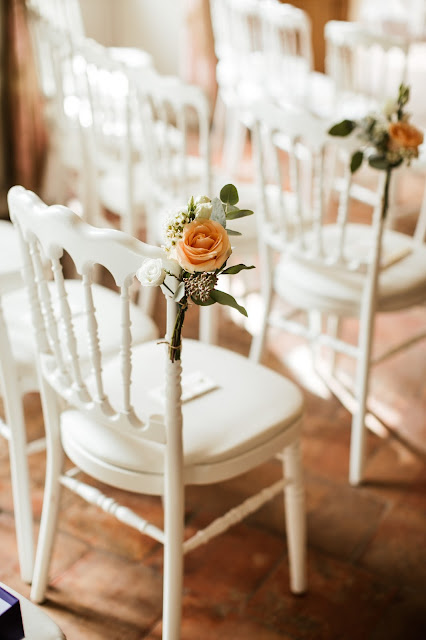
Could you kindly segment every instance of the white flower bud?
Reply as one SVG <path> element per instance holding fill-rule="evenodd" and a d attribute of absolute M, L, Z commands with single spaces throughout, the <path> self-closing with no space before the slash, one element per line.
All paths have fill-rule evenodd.
<path fill-rule="evenodd" d="M 196 218 L 206 219 L 210 219 L 212 212 L 212 205 L 210 202 L 206 203 L 201 203 L 196 206 L 195 213 Z"/>
<path fill-rule="evenodd" d="M 152 287 L 161 285 L 164 281 L 166 275 L 161 258 L 155 259 L 145 259 L 136 274 L 137 278 L 143 286 L 152 286 Z"/>
<path fill-rule="evenodd" d="M 202 195 L 198 195 L 194 200 L 195 205 L 197 205 L 211 202 L 211 200 L 208 196 Z"/>
<path fill-rule="evenodd" d="M 382 111 L 385 116 L 385 117 L 389 117 L 393 115 L 397 111 L 398 107 L 398 104 L 394 101 L 396 100 L 389 99 L 384 103 Z"/>

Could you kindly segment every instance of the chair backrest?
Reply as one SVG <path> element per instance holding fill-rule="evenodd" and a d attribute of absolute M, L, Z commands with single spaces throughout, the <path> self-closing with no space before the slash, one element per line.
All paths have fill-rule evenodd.
<path fill-rule="evenodd" d="M 8 200 L 11 217 L 20 234 L 23 254 L 24 275 L 29 294 L 41 375 L 70 406 L 76 407 L 111 428 L 131 431 L 140 430 L 146 438 L 161 442 L 165 441 L 164 420 L 135 414 L 132 404 L 132 388 L 132 337 L 130 313 L 130 288 L 136 273 L 145 258 L 163 258 L 164 254 L 161 249 L 143 243 L 119 231 L 94 228 L 88 225 L 70 210 L 59 205 L 48 207 L 33 194 L 21 187 L 14 187 L 9 191 Z M 116 333 L 120 338 L 119 354 L 121 362 L 120 371 L 117 370 L 117 386 L 122 390 L 119 406 L 106 395 L 103 382 L 103 367 L 105 360 L 98 334 L 98 319 L 93 299 L 92 274 L 95 265 L 102 265 L 111 275 L 120 295 L 121 313 Z M 76 336 L 61 263 L 65 251 L 72 258 L 81 285 L 79 307 L 86 318 L 86 331 Z M 169 371 L 166 387 L 166 408 L 168 383 L 176 386 L 180 379 L 180 366 Z M 169 336 L 176 314 L 176 304 L 168 300 L 168 328 Z M 81 355 L 83 350 L 90 355 L 90 377 L 82 370 Z M 164 267 L 172 271 L 177 267 L 165 259 Z M 172 422 L 180 416 L 172 411 L 168 417 Z M 49 283 L 49 271 L 54 281 Z"/>
<path fill-rule="evenodd" d="M 380 176 L 376 199 L 377 204 L 372 212 L 371 229 L 372 233 L 365 237 L 366 225 L 353 225 L 352 175 L 350 171 L 350 158 L 357 141 L 331 138 L 324 129 L 324 123 L 305 111 L 287 108 L 280 108 L 269 102 L 259 102 L 252 106 L 254 121 L 254 148 L 260 197 L 257 214 L 258 234 L 262 245 L 283 253 L 290 252 L 301 261 L 316 265 L 316 269 L 335 270 L 349 273 L 357 271 L 375 276 L 383 226 L 380 207 L 384 186 L 384 172 L 380 172 Z M 330 166 L 328 159 L 336 144 L 345 169 L 336 202 L 327 196 Z M 267 165 L 269 169 L 268 176 L 265 171 Z"/>
<path fill-rule="evenodd" d="M 91 115 L 86 122 L 81 122 L 87 145 L 92 145 L 92 152 L 87 152 L 87 157 L 99 167 L 108 167 L 108 158 L 123 178 L 126 185 L 125 196 L 125 219 L 122 227 L 132 234 L 136 234 L 135 205 L 134 199 L 136 183 L 141 178 L 137 171 L 144 170 L 146 185 L 146 201 L 158 210 L 159 200 L 170 201 L 176 199 L 184 202 L 191 189 L 188 182 L 193 174 L 193 159 L 197 159 L 199 176 L 198 187 L 201 192 L 210 193 L 209 102 L 201 88 L 185 84 L 176 77 L 161 76 L 152 69 L 131 69 L 109 54 L 109 50 L 95 42 L 87 39 L 76 47 L 74 53 L 83 62 L 84 72 L 78 83 L 80 96 L 86 96 L 90 105 Z"/>
<path fill-rule="evenodd" d="M 226 79 L 232 77 L 235 82 L 258 83 L 272 97 L 290 102 L 296 101 L 305 94 L 308 75 L 313 69 L 313 57 L 310 18 L 306 12 L 290 4 L 282 3 L 277 0 L 211 0 L 210 4 L 215 43 L 215 50 L 220 65 L 232 67 L 233 73 L 228 68 L 225 74 Z"/>
<path fill-rule="evenodd" d="M 418 38 L 424 37 L 426 25 L 426 5 L 424 0 L 393 0 L 386 2 L 382 0 L 363 0 L 360 2 L 358 19 L 363 22 L 385 33 L 390 33 L 402 35 L 411 38 Z"/>
<path fill-rule="evenodd" d="M 260 12 L 262 24 L 264 54 L 267 72 L 267 84 L 268 94 L 280 100 L 292 103 L 306 94 L 309 75 L 313 68 L 313 61 L 311 20 L 306 12 L 290 4 L 282 3 L 275 0 L 264 0 L 261 4 Z"/>
<path fill-rule="evenodd" d="M 39 80 L 39 87 L 44 98 L 52 105 L 48 114 L 48 118 L 54 118 L 56 124 L 67 129 L 72 121 L 76 122 L 82 107 L 76 95 L 75 76 L 82 70 L 74 56 L 74 43 L 84 36 L 71 32 L 70 27 L 66 20 L 59 21 L 56 16 L 50 11 L 43 10 L 43 3 L 37 2 L 29 2 L 27 6 L 27 12 Z M 54 6 L 47 2 L 48 7 Z"/>
<path fill-rule="evenodd" d="M 262 0 L 229 0 L 230 14 L 232 29 L 232 42 L 237 52 L 238 57 L 242 65 L 250 65 L 250 62 L 244 62 L 247 57 L 253 58 L 253 54 L 262 54 L 264 49 L 261 16 L 263 8 L 263 4 Z"/>
<path fill-rule="evenodd" d="M 26 5 L 29 10 L 34 10 L 41 15 L 44 19 L 48 21 L 56 28 L 63 31 L 67 31 L 72 38 L 81 39 L 85 34 L 83 21 L 80 7 L 79 0 L 26 0 Z"/>
<path fill-rule="evenodd" d="M 409 42 L 400 36 L 372 31 L 369 27 L 360 23 L 340 21 L 330 21 L 325 25 L 326 57 L 325 64 L 326 72 L 334 84 L 336 106 L 346 110 L 342 115 L 358 117 L 384 103 L 390 97 L 398 94 L 399 85 L 406 82 Z"/>

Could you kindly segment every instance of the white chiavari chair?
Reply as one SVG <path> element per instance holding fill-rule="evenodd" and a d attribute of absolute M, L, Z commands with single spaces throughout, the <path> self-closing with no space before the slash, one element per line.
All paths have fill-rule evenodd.
<path fill-rule="evenodd" d="M 61 487 L 66 487 L 115 516 L 124 523 L 164 544 L 163 640 L 175 640 L 180 637 L 180 628 L 184 555 L 227 529 L 285 488 L 285 504 L 290 567 L 290 589 L 297 593 L 305 591 L 305 515 L 299 444 L 303 405 L 302 395 L 295 385 L 281 376 L 225 349 L 189 340 L 182 342 L 182 361 L 169 359 L 167 349 L 155 342 L 134 347 L 129 316 L 129 288 L 136 272 L 147 257 L 164 259 L 163 266 L 175 274 L 176 264 L 165 260 L 161 249 L 144 243 L 119 231 L 93 228 L 64 207 L 45 208 L 34 194 L 15 186 L 8 195 L 11 214 L 22 240 L 26 281 L 30 297 L 37 338 L 37 349 L 47 437 L 47 470 L 44 502 L 31 596 L 38 603 L 45 598 L 51 552 L 55 536 Z M 283 451 L 284 478 L 242 503 L 184 542 L 184 494 L 186 485 L 213 483 L 237 476 Z M 120 291 L 122 312 L 116 328 L 121 341 L 120 354 L 106 362 L 97 334 L 98 318 L 92 299 L 91 270 L 95 263 L 103 264 L 112 275 Z M 91 372 L 85 372 L 80 367 L 79 350 L 83 344 L 74 335 L 59 259 L 64 250 L 71 256 L 82 279 L 81 283 L 88 321 L 86 335 L 90 350 Z M 110 486 L 136 493 L 162 496 L 164 507 L 164 530 L 108 498 L 96 488 L 78 478 L 78 470 Z M 204 365 L 217 385 L 207 393 L 182 402 L 182 380 Z M 42 275 L 40 253 L 51 262 L 56 287 L 61 301 L 57 317 L 52 311 L 51 290 Z M 164 289 L 167 299 L 167 341 L 171 336 L 176 318 L 177 305 Z M 64 454 L 77 466 L 72 471 L 63 473 Z M 177 281 L 169 275 L 167 283 L 173 287 Z M 65 399 L 66 409 L 58 408 Z"/>
<path fill-rule="evenodd" d="M 44 101 L 44 108 L 48 145 L 42 192 L 45 200 L 65 203 L 75 196 L 80 200 L 83 211 L 93 211 L 95 204 L 92 191 L 87 189 L 92 180 L 86 180 L 86 164 L 83 158 L 84 149 L 81 144 L 79 121 L 87 122 L 87 96 L 82 97 L 79 93 L 81 86 L 81 75 L 85 72 L 84 60 L 76 53 L 75 48 L 86 39 L 84 25 L 78 0 L 26 0 L 26 6 L 41 95 Z M 153 69 L 153 58 L 145 51 L 129 47 L 108 47 L 109 56 L 130 69 L 136 69 L 143 74 L 148 69 Z M 111 100 L 118 97 L 116 93 L 117 86 L 103 86 L 104 93 L 108 92 Z"/>
<path fill-rule="evenodd" d="M 375 315 L 379 313 L 402 311 L 426 302 L 426 276 L 425 211 L 419 219 L 414 237 L 385 228 L 381 213 L 385 174 L 380 171 L 375 203 L 369 223 L 361 223 L 353 217 L 354 192 L 351 188 L 353 178 L 349 168 L 350 156 L 357 141 L 344 140 L 339 147 L 345 172 L 339 190 L 337 204 L 324 195 L 329 147 L 337 143 L 324 131 L 322 123 L 306 112 L 296 112 L 264 102 L 253 106 L 256 163 L 261 201 L 258 219 L 258 232 L 262 262 L 264 314 L 260 333 L 253 340 L 251 356 L 256 362 L 261 356 L 267 329 L 273 326 L 306 338 L 313 347 L 323 347 L 355 359 L 356 377 L 349 389 L 341 384 L 333 364 L 331 372 L 321 366 L 320 375 L 353 414 L 351 439 L 349 481 L 355 485 L 362 481 L 365 462 L 367 399 L 371 367 L 425 337 L 425 332 L 393 346 L 384 353 L 377 355 L 372 353 Z M 341 324 L 345 318 L 356 318 L 358 322 L 358 337 L 355 345 L 344 339 Z M 301 161 L 305 146 L 313 162 L 309 190 Z M 275 163 L 275 170 L 265 176 L 264 139 Z M 290 306 L 284 315 L 272 307 L 278 299 Z M 288 139 L 286 162 L 278 145 L 284 136 Z M 279 194 L 272 203 L 268 195 L 272 187 Z M 328 320 L 337 318 L 332 332 Z M 288 166 L 293 169 L 288 176 Z"/>
<path fill-rule="evenodd" d="M 24 396 L 39 389 L 30 311 L 26 292 L 23 287 L 20 245 L 18 235 L 10 222 L 0 221 L 1 256 L 0 261 L 0 395 L 2 399 L 5 419 L 0 421 L 0 434 L 8 441 L 18 555 L 22 580 L 29 583 L 32 579 L 34 550 L 31 490 L 28 456 L 43 450 L 45 445 L 44 437 L 27 443 L 27 438 L 23 405 Z M 94 298 L 96 306 L 102 313 L 100 324 L 100 336 L 106 353 L 113 354 L 118 347 L 114 324 L 117 320 L 118 298 L 115 292 L 100 285 L 94 285 Z M 136 305 L 131 305 L 131 318 L 135 324 L 134 339 L 138 341 L 151 340 L 158 335 L 156 325 Z M 65 285 L 69 298 L 72 318 L 77 334 L 83 329 L 85 319 L 75 280 L 67 279 Z M 82 356 L 82 364 L 89 362 L 87 350 Z M 55 300 L 55 313 L 59 303 Z"/>

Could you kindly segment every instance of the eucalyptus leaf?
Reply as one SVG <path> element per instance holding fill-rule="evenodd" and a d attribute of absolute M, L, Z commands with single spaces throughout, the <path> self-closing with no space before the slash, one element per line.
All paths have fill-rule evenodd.
<path fill-rule="evenodd" d="M 357 151 L 352 155 L 350 167 L 351 168 L 351 172 L 354 173 L 359 169 L 362 164 L 364 156 L 362 151 Z"/>
<path fill-rule="evenodd" d="M 241 236 L 242 234 L 243 233 L 230 229 L 226 229 L 228 235 L 233 236 Z"/>
<path fill-rule="evenodd" d="M 381 170 L 386 170 L 388 169 L 392 166 L 384 156 L 376 155 L 371 155 L 368 159 L 368 164 L 372 167 Z"/>
<path fill-rule="evenodd" d="M 216 290 L 215 289 L 210 292 L 210 297 L 216 302 L 223 305 L 232 307 L 237 310 L 243 315 L 247 317 L 247 312 L 245 308 L 239 305 L 235 299 L 229 294 L 222 291 Z"/>
<path fill-rule="evenodd" d="M 220 198 L 223 203 L 231 205 L 235 205 L 238 203 L 239 199 L 237 188 L 232 184 L 227 184 L 221 189 L 220 194 Z"/>
<path fill-rule="evenodd" d="M 329 129 L 328 133 L 333 136 L 337 136 L 344 137 L 350 134 L 354 130 L 356 126 L 356 122 L 346 119 L 336 124 Z"/>
<path fill-rule="evenodd" d="M 215 303 L 216 301 L 210 297 L 205 301 L 201 301 L 200 299 L 195 297 L 191 297 L 191 299 L 194 303 L 195 304 L 199 306 L 209 306 Z"/>
<path fill-rule="evenodd" d="M 217 222 L 226 228 L 226 217 L 223 205 L 219 198 L 216 197 L 211 200 L 212 208 L 211 219 Z"/>
<path fill-rule="evenodd" d="M 178 286 L 173 296 L 173 301 L 178 302 L 184 297 L 185 293 L 185 285 L 183 281 L 182 280 Z"/>
<path fill-rule="evenodd" d="M 226 216 L 227 220 L 232 220 L 244 217 L 251 215 L 253 215 L 254 212 L 250 210 L 242 209 L 236 209 L 238 210 L 227 211 Z"/>
<path fill-rule="evenodd" d="M 247 266 L 243 264 L 239 264 L 227 268 L 221 272 L 220 273 L 221 275 L 226 274 L 236 274 L 243 270 L 249 270 L 255 268 L 255 265 Z"/>

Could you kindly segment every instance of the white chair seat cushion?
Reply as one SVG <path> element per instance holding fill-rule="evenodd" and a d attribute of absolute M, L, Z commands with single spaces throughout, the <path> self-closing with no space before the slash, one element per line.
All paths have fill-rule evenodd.
<path fill-rule="evenodd" d="M 26 289 L 21 289 L 7 294 L 2 299 L 2 304 L 14 358 L 21 370 L 34 370 L 34 342 L 30 311 Z M 94 304 L 97 311 L 99 340 L 102 348 L 107 355 L 115 353 L 120 343 L 120 336 L 119 332 L 121 311 L 120 298 L 114 291 L 100 285 L 94 284 L 93 289 Z M 86 319 L 82 297 L 82 287 L 79 280 L 66 280 L 66 286 L 81 360 L 88 360 L 89 356 L 87 341 L 82 339 L 86 329 Z M 136 344 L 141 342 L 155 339 L 158 335 L 158 330 L 153 320 L 145 315 L 137 305 L 131 305 L 131 312 L 133 339 Z M 49 283 L 52 288 L 55 284 Z"/>
<path fill-rule="evenodd" d="M 349 272 L 337 266 L 322 267 L 317 260 L 312 262 L 289 252 L 280 261 L 275 271 L 274 284 L 275 290 L 281 297 L 298 306 L 308 309 L 312 307 L 350 315 L 357 314 L 360 308 L 363 285 L 366 277 L 358 271 Z M 383 236 L 383 258 L 390 258 L 406 248 L 411 252 L 400 260 L 382 270 L 379 276 L 378 311 L 391 311 L 417 304 L 426 297 L 426 246 L 416 244 L 410 236 L 386 229 Z M 358 255 L 361 259 L 367 255 L 371 240 L 371 228 L 367 225 L 354 225 L 348 227 L 347 232 L 354 250 L 354 257 Z M 336 226 L 330 225 L 325 229 L 324 244 L 327 255 L 332 255 L 336 240 Z"/>
<path fill-rule="evenodd" d="M 183 403 L 183 432 L 184 466 L 206 465 L 230 460 L 270 440 L 294 423 L 303 412 L 303 400 L 301 392 L 293 383 L 276 373 L 228 350 L 191 340 L 185 340 L 182 351 L 184 376 L 199 371 L 217 384 L 218 388 Z M 135 431 L 134 435 L 117 431 L 112 427 L 99 424 L 79 411 L 70 410 L 63 413 L 61 421 L 64 448 L 85 451 L 89 456 L 119 468 L 143 473 L 162 474 L 164 469 L 164 445 L 147 441 Z M 138 415 L 162 414 L 165 408 L 150 392 L 164 384 L 164 356 L 161 346 L 155 343 L 146 343 L 137 347 L 134 353 L 132 380 L 134 380 L 132 401 Z M 121 402 L 119 380 L 120 358 L 115 358 L 108 363 L 104 370 L 105 389 L 114 407 L 118 408 Z"/>

